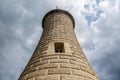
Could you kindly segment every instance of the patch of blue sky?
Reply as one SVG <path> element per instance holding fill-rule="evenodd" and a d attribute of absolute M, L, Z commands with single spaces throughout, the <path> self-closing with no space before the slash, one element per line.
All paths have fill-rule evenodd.
<path fill-rule="evenodd" d="M 94 9 L 94 11 L 95 13 L 88 12 L 90 6 L 88 5 L 84 5 L 84 7 L 86 11 L 83 11 L 81 12 L 83 16 L 84 14 L 85 18 L 87 21 L 89 25 L 93 22 L 99 19 L 101 14 L 105 12 L 99 9 L 100 10 L 98 10 L 93 7 Z"/>
<path fill-rule="evenodd" d="M 84 5 L 84 8 L 88 10 L 89 9 L 89 5 Z"/>
<path fill-rule="evenodd" d="M 96 16 L 99 17 L 100 17 L 101 14 L 105 12 L 101 10 L 97 10 L 96 12 Z"/>
<path fill-rule="evenodd" d="M 92 14 L 88 14 L 86 15 L 85 16 L 85 17 L 89 25 L 91 24 L 91 22 L 95 21 L 99 18 L 97 17 Z"/>
<path fill-rule="evenodd" d="M 84 7 L 85 11 L 82 12 L 82 13 L 85 17 L 89 25 L 90 25 L 92 21 L 96 21 L 97 19 L 97 17 L 95 16 L 96 15 L 90 12 L 89 11 L 91 6 L 95 11 L 95 5 L 90 6 L 90 4 L 85 4 Z"/>
<path fill-rule="evenodd" d="M 105 1 L 103 0 L 96 0 L 97 5 L 98 4 L 102 1 Z"/>

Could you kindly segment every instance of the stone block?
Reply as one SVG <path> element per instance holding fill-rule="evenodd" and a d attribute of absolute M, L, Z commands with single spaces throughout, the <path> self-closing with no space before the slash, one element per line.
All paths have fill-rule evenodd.
<path fill-rule="evenodd" d="M 48 75 L 55 74 L 71 74 L 70 71 L 70 69 L 62 68 L 56 68 L 52 69 L 48 69 Z"/>
<path fill-rule="evenodd" d="M 46 55 L 48 56 L 42 58 L 41 60 L 45 60 L 54 59 L 58 59 L 60 57 L 55 55 L 50 56 Z"/>
<path fill-rule="evenodd" d="M 84 71 L 78 70 L 72 70 L 72 74 L 74 75 L 86 77 L 86 73 Z"/>
<path fill-rule="evenodd" d="M 46 80 L 46 76 L 39 76 L 34 78 L 32 79 L 34 80 Z"/>
<path fill-rule="evenodd" d="M 50 60 L 50 63 L 68 63 L 68 60 L 66 59 L 54 59 Z"/>
<path fill-rule="evenodd" d="M 39 68 L 39 70 L 44 69 L 54 68 L 58 68 L 58 64 L 56 63 L 52 63 L 50 64 L 46 64 L 39 66 L 38 70 Z"/>
<path fill-rule="evenodd" d="M 47 75 L 47 70 L 45 69 L 41 70 L 38 70 L 37 72 L 37 76 L 43 76 Z"/>
<path fill-rule="evenodd" d="M 60 59 L 67 59 L 71 60 L 75 60 L 77 59 L 71 56 L 65 56 L 61 55 L 60 57 L 59 55 Z"/>
<path fill-rule="evenodd" d="M 86 71 L 86 66 L 80 66 L 80 67 L 82 71 Z"/>
<path fill-rule="evenodd" d="M 79 76 L 67 75 L 61 75 L 60 78 L 62 80 L 82 80 Z"/>
<path fill-rule="evenodd" d="M 39 66 L 44 64 L 48 64 L 48 61 L 46 60 L 42 61 L 41 61 L 34 63 L 32 67 L 34 67 Z"/>
<path fill-rule="evenodd" d="M 28 79 L 31 78 L 39 76 L 43 76 L 47 75 L 47 70 L 45 69 L 43 70 L 36 71 L 34 72 L 28 73 L 27 77 Z"/>
<path fill-rule="evenodd" d="M 83 62 L 72 60 L 70 60 L 71 65 L 72 64 L 76 64 L 82 66 L 80 65 L 85 66 L 87 65 Z"/>
<path fill-rule="evenodd" d="M 32 73 L 28 73 L 27 77 L 28 79 L 32 78 L 36 76 L 36 72 L 30 72 Z"/>
<path fill-rule="evenodd" d="M 80 66 L 78 65 L 65 63 L 61 63 L 60 66 L 62 68 L 68 68 L 75 69 L 79 70 L 80 68 Z"/>
<path fill-rule="evenodd" d="M 93 75 L 91 75 L 91 74 L 84 71 L 78 70 L 72 70 L 72 74 L 75 75 L 88 78 L 87 80 L 93 79 Z"/>
<path fill-rule="evenodd" d="M 28 80 L 33 80 L 33 78 L 29 78 Z"/>
<path fill-rule="evenodd" d="M 58 75 L 48 75 L 46 78 L 46 80 L 60 80 L 60 76 Z"/>

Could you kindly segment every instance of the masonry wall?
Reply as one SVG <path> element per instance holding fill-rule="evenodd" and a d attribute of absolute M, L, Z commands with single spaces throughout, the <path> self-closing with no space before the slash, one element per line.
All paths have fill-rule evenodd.
<path fill-rule="evenodd" d="M 51 13 L 47 15 L 43 23 L 43 32 L 40 40 L 29 62 L 25 68 L 19 79 L 20 80 L 99 80 L 91 67 L 91 66 L 85 56 L 78 42 L 74 32 L 74 27 L 73 22 L 67 12 L 66 14 L 64 11 L 58 10 L 58 12 L 48 12 Z M 55 44 L 56 42 L 60 42 L 64 44 L 64 46 L 65 52 L 61 53 L 56 53 L 55 50 Z"/>

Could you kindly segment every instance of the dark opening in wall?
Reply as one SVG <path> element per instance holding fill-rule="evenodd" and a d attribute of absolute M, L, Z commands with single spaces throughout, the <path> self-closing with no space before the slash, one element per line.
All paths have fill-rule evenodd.
<path fill-rule="evenodd" d="M 58 42 L 54 44 L 55 46 L 55 52 L 58 53 L 64 53 L 65 51 L 64 47 L 64 43 L 63 43 Z"/>

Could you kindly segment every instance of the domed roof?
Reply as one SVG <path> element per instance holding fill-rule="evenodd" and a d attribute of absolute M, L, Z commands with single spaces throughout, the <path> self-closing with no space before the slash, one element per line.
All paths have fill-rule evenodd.
<path fill-rule="evenodd" d="M 60 9 L 55 9 L 50 11 L 43 17 L 42 24 L 43 30 L 44 28 L 44 22 L 46 17 L 51 14 L 56 13 L 62 13 L 68 15 L 72 21 L 73 25 L 73 29 L 75 26 L 75 22 L 73 16 L 68 12 L 64 10 Z"/>

